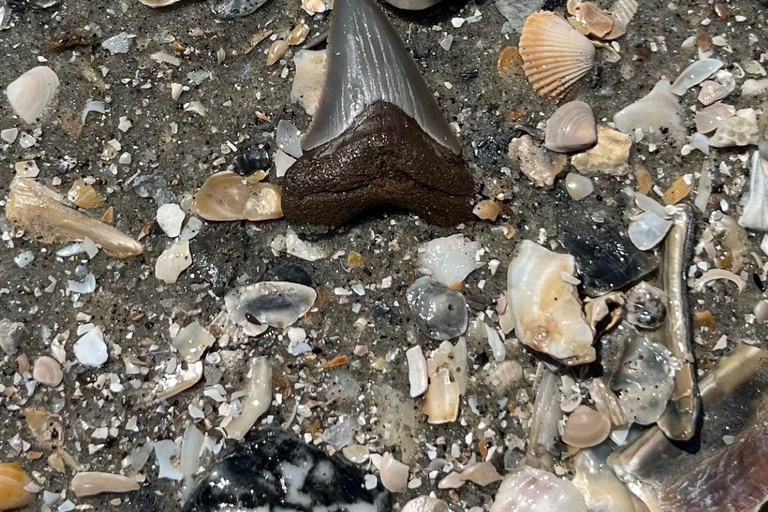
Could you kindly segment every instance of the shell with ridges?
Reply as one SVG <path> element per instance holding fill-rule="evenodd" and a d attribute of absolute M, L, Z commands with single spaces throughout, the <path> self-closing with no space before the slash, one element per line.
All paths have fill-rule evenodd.
<path fill-rule="evenodd" d="M 0 464 L 0 510 L 12 510 L 30 505 L 35 500 L 35 495 L 27 491 L 25 487 L 33 481 L 30 478 L 21 466 L 15 463 Z"/>
<path fill-rule="evenodd" d="M 55 387 L 59 385 L 63 378 L 63 373 L 60 365 L 56 360 L 48 356 L 43 356 L 36 361 L 33 371 L 33 377 L 37 382 L 50 387 Z"/>
<path fill-rule="evenodd" d="M 589 148 L 597 142 L 597 126 L 592 109 L 587 103 L 580 101 L 572 101 L 558 108 L 547 123 L 545 135 L 545 145 L 549 150 L 562 153 L 569 153 Z"/>
<path fill-rule="evenodd" d="M 636 0 L 616 0 L 612 5 L 609 10 L 616 20 L 626 25 L 628 25 L 634 16 L 638 8 L 638 4 Z"/>
<path fill-rule="evenodd" d="M 43 66 L 38 66 L 26 72 L 8 86 L 6 92 L 9 102 L 15 113 L 21 117 L 26 123 L 31 124 L 37 121 L 57 95 L 60 83 L 57 74 L 50 68 Z"/>
<path fill-rule="evenodd" d="M 564 20 L 553 13 L 546 11 L 541 11 L 528 17 L 523 28 L 519 46 L 520 54 L 524 62 L 524 71 L 529 81 L 540 95 L 557 99 L 562 98 L 575 83 L 592 69 L 595 59 L 595 48 L 589 40 L 574 29 Z"/>

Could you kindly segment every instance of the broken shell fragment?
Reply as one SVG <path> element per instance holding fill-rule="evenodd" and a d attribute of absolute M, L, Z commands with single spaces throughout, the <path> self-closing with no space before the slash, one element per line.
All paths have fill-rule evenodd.
<path fill-rule="evenodd" d="M 281 59 L 288 49 L 288 44 L 285 40 L 279 39 L 274 42 L 270 47 L 267 56 L 267 66 L 271 66 L 278 62 Z"/>
<path fill-rule="evenodd" d="M 747 229 L 762 232 L 768 232 L 768 181 L 766 165 L 761 156 L 759 151 L 755 151 L 751 159 L 750 178 L 750 182 L 746 205 L 744 207 L 742 215 L 739 219 L 738 224 Z"/>
<path fill-rule="evenodd" d="M 653 211 L 647 211 L 642 214 L 630 224 L 627 232 L 628 236 L 634 245 L 639 249 L 643 251 L 651 250 L 663 241 L 671 227 L 672 222 L 659 216 Z"/>
<path fill-rule="evenodd" d="M 299 103 L 304 109 L 308 115 L 314 116 L 319 104 L 326 78 L 328 55 L 327 51 L 299 50 L 294 57 L 294 61 L 296 70 L 291 93 L 291 101 Z"/>
<path fill-rule="evenodd" d="M 72 480 L 71 485 L 77 497 L 81 497 L 92 496 L 105 493 L 123 493 L 135 491 L 140 488 L 139 484 L 133 479 L 129 477 L 121 475 L 97 472 L 80 472 L 75 475 Z"/>
<path fill-rule="evenodd" d="M 51 69 L 44 66 L 38 66 L 28 71 L 7 86 L 6 92 L 9 102 L 14 112 L 28 124 L 34 123 L 41 117 L 57 95 L 60 83 L 57 74 Z"/>
<path fill-rule="evenodd" d="M 189 240 L 176 242 L 167 249 L 158 257 L 155 267 L 155 277 L 160 280 L 168 284 L 176 283 L 181 273 L 192 265 L 192 257 L 189 248 Z"/>
<path fill-rule="evenodd" d="M 155 390 L 156 398 L 158 402 L 172 397 L 190 388 L 199 382 L 203 375 L 203 363 L 200 361 L 189 365 L 186 369 L 179 365 L 177 366 L 176 373 L 172 374 L 166 374 L 158 384 Z"/>
<path fill-rule="evenodd" d="M 540 95 L 556 99 L 562 98 L 576 82 L 592 69 L 595 59 L 595 48 L 589 40 L 573 28 L 564 20 L 552 12 L 540 11 L 529 16 L 525 21 L 520 39 L 519 52 L 524 62 L 524 70 L 529 82 Z"/>
<path fill-rule="evenodd" d="M 227 312 L 236 324 L 241 324 L 246 321 L 253 323 L 263 323 L 278 328 L 284 328 L 290 326 L 307 313 L 314 304 L 317 294 L 313 288 L 296 283 L 275 281 L 274 282 L 265 281 L 231 290 L 225 297 Z"/>
<path fill-rule="evenodd" d="M 268 360 L 264 357 L 259 357 L 252 362 L 249 371 L 249 376 L 245 391 L 242 408 L 240 415 L 236 417 L 225 427 L 228 437 L 235 439 L 242 439 L 255 424 L 258 419 L 269 409 L 272 399 L 272 369 Z"/>
<path fill-rule="evenodd" d="M 181 0 L 139 0 L 141 4 L 154 8 L 163 7 L 171 5 L 180 1 Z"/>
<path fill-rule="evenodd" d="M 488 220 L 492 222 L 496 220 L 501 210 L 498 204 L 493 200 L 483 200 L 476 204 L 473 210 L 473 214 L 479 218 L 483 220 Z"/>
<path fill-rule="evenodd" d="M 572 482 L 557 477 L 552 473 L 527 466 L 519 472 L 506 475 L 499 488 L 489 512 L 558 512 L 562 511 L 577 512 L 587 512 L 583 497 L 578 489 Z"/>
<path fill-rule="evenodd" d="M 638 6 L 637 0 L 615 0 L 609 9 L 609 12 L 614 16 L 615 20 L 621 23 L 625 26 L 628 26 L 636 13 Z"/>
<path fill-rule="evenodd" d="M 381 464 L 380 472 L 382 484 L 391 492 L 396 493 L 402 493 L 407 491 L 409 468 L 407 465 L 397 460 L 388 452 L 384 454 Z"/>
<path fill-rule="evenodd" d="M 84 209 L 101 208 L 104 204 L 104 199 L 90 184 L 86 184 L 83 179 L 76 179 L 68 193 L 68 199 L 77 206 Z"/>
<path fill-rule="evenodd" d="M 620 322 L 624 312 L 625 299 L 621 292 L 611 292 L 611 293 L 592 299 L 587 299 L 584 309 L 588 324 L 596 332 L 598 325 L 603 324 L 601 331 L 606 331 L 611 329 Z"/>
<path fill-rule="evenodd" d="M 601 172 L 616 176 L 625 176 L 628 172 L 627 162 L 632 144 L 631 139 L 626 134 L 599 125 L 597 132 L 597 146 L 574 156 L 571 161 L 573 166 L 582 173 L 589 174 Z"/>
<path fill-rule="evenodd" d="M 450 512 L 450 509 L 444 501 L 430 496 L 420 496 L 411 500 L 404 505 L 401 512 Z"/>
<path fill-rule="evenodd" d="M 727 118 L 720 122 L 714 135 L 709 140 L 709 146 L 720 148 L 736 146 L 745 146 L 758 144 L 760 140 L 760 136 L 759 125 L 756 113 L 754 109 L 742 109 L 737 111 L 735 115 Z"/>
<path fill-rule="evenodd" d="M 2 463 L 0 466 L 0 510 L 12 510 L 28 506 L 34 502 L 36 495 L 25 489 L 33 481 L 18 463 Z"/>
<path fill-rule="evenodd" d="M 571 446 L 578 448 L 587 448 L 595 446 L 603 442 L 608 436 L 611 430 L 611 422 L 607 417 L 588 406 L 584 405 L 580 405 L 568 417 L 563 431 L 562 438 L 563 442 Z"/>
<path fill-rule="evenodd" d="M 462 283 L 471 272 L 480 267 L 480 263 L 476 262 L 476 255 L 481 248 L 480 244 L 470 240 L 459 233 L 451 236 L 434 239 L 424 244 L 419 250 L 419 270 L 452 289 L 460 289 Z"/>
<path fill-rule="evenodd" d="M 54 359 L 48 356 L 44 356 L 36 360 L 33 371 L 33 377 L 37 382 L 50 387 L 57 387 L 61 382 L 63 378 L 63 373 L 60 364 Z"/>
<path fill-rule="evenodd" d="M 509 145 L 509 157 L 519 165 L 521 171 L 538 187 L 549 187 L 553 185 L 556 178 L 563 170 L 567 164 L 567 156 L 551 152 L 537 143 L 531 136 L 527 134 L 512 140 Z"/>
<path fill-rule="evenodd" d="M 609 389 L 601 378 L 595 378 L 590 385 L 590 395 L 595 404 L 597 411 L 609 418 L 611 425 L 615 428 L 623 426 L 627 424 L 627 419 L 617 397 L 614 392 Z"/>
<path fill-rule="evenodd" d="M 583 200 L 594 192 L 594 185 L 590 179 L 574 172 L 569 172 L 566 176 L 565 182 L 567 191 L 572 198 L 577 201 Z"/>
<path fill-rule="evenodd" d="M 588 510 L 592 512 L 636 512 L 633 502 L 632 494 L 627 488 L 614 474 L 611 469 L 590 450 L 578 452 L 574 459 L 576 475 L 572 482 L 582 493 Z"/>
<path fill-rule="evenodd" d="M 721 68 L 725 64 L 721 61 L 716 59 L 703 59 L 695 62 L 686 68 L 679 76 L 672 85 L 671 92 L 681 97 L 689 89 L 705 80 Z"/>
<path fill-rule="evenodd" d="M 426 334 L 433 339 L 442 341 L 456 338 L 466 331 L 468 323 L 468 316 L 466 302 L 462 294 L 451 289 L 428 276 L 423 276 L 415 281 L 408 289 L 406 297 L 408 303 L 417 323 Z"/>
<path fill-rule="evenodd" d="M 641 282 L 630 290 L 627 294 L 627 321 L 632 324 L 643 329 L 654 329 L 660 326 L 665 319 L 667 306 L 667 296 L 662 290 L 646 282 Z"/>
<path fill-rule="evenodd" d="M 371 0 L 336 0 L 330 35 L 328 75 L 316 114 L 302 144 L 304 155 L 285 173 L 283 207 L 287 219 L 293 224 L 338 226 L 374 207 L 394 207 L 414 212 L 428 222 L 444 226 L 454 225 L 470 218 L 474 184 L 461 159 L 461 146 L 422 77 L 418 66 L 380 8 Z M 370 37 L 356 37 L 366 33 Z"/>
<path fill-rule="evenodd" d="M 222 171 L 209 177 L 195 195 L 195 204 L 196 212 L 206 220 L 215 221 L 235 221 L 240 220 L 259 221 L 277 219 L 283 216 L 281 204 L 281 190 L 279 186 L 262 182 L 265 176 L 264 172 L 258 172 L 245 177 L 230 171 Z"/>
<path fill-rule="evenodd" d="M 247 16 L 254 12 L 267 2 L 267 0 L 209 0 L 209 7 L 214 16 L 223 19 L 229 19 Z"/>
<path fill-rule="evenodd" d="M 712 132 L 724 124 L 725 122 L 736 114 L 736 109 L 732 106 L 718 102 L 703 109 L 696 113 L 695 120 L 696 128 L 697 132 L 704 134 Z"/>
<path fill-rule="evenodd" d="M 414 398 L 423 395 L 427 390 L 429 381 L 428 374 L 427 363 L 421 348 L 419 345 L 410 348 L 406 352 L 406 356 L 408 364 L 410 391 L 410 396 Z"/>
<path fill-rule="evenodd" d="M 390 4 L 400 9 L 407 10 L 423 10 L 435 5 L 442 0 L 385 0 Z"/>
<path fill-rule="evenodd" d="M 708 106 L 727 97 L 730 93 L 729 89 L 723 85 L 714 81 L 709 80 L 702 83 L 700 91 L 697 98 L 699 102 L 706 106 Z"/>
<path fill-rule="evenodd" d="M 509 267 L 507 298 L 516 322 L 516 334 L 525 345 L 549 355 L 569 366 L 594 362 L 593 333 L 583 315 L 576 287 L 572 283 L 576 260 L 570 255 L 555 253 L 526 239 Z M 571 278 L 566 280 L 563 276 Z"/>
<path fill-rule="evenodd" d="M 88 237 L 112 256 L 118 258 L 127 258 L 143 253 L 143 245 L 139 243 L 107 224 L 91 218 L 63 204 L 63 198 L 55 192 L 28 178 L 16 178 L 11 182 L 9 198 L 6 207 L 6 216 L 16 229 L 24 230 L 27 234 L 45 243 L 82 242 Z"/>
<path fill-rule="evenodd" d="M 578 2 L 572 9 L 571 14 L 575 17 L 568 20 L 574 28 L 584 35 L 591 35 L 600 38 L 604 38 L 610 33 L 614 27 L 614 18 L 608 13 L 599 8 L 597 5 L 591 2 Z"/>
<path fill-rule="evenodd" d="M 682 130 L 680 115 L 681 108 L 677 97 L 673 94 L 671 86 L 668 81 L 660 80 L 653 88 L 650 93 L 616 113 L 613 119 L 617 128 L 624 133 L 630 133 L 637 129 L 650 129 L 659 130 L 667 128 Z"/>
<path fill-rule="evenodd" d="M 587 103 L 580 101 L 573 101 L 560 106 L 548 121 L 545 134 L 545 146 L 552 151 L 563 153 L 569 153 L 583 150 L 589 148 L 597 142 L 597 126 L 592 109 Z"/>
<path fill-rule="evenodd" d="M 461 395 L 465 392 L 467 383 L 467 347 L 463 337 L 454 345 L 447 341 L 442 342 L 439 348 L 432 353 L 427 363 L 430 383 L 424 398 L 423 411 L 428 417 L 428 424 L 440 424 L 454 422 L 458 418 Z"/>

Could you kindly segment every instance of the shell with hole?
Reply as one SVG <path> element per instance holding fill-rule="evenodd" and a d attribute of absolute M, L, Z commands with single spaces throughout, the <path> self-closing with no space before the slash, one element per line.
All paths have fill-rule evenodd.
<path fill-rule="evenodd" d="M 10 105 L 16 114 L 29 124 L 36 122 L 42 115 L 55 98 L 58 92 L 60 83 L 57 74 L 50 68 L 43 66 L 38 66 L 28 71 L 8 85 L 6 92 Z"/>
<path fill-rule="evenodd" d="M 524 63 L 524 71 L 529 81 L 537 92 L 542 96 L 559 99 L 565 96 L 572 86 L 592 69 L 595 61 L 595 49 L 591 41 L 570 26 L 568 22 L 551 12 L 541 11 L 530 15 L 525 21 L 520 40 L 519 51 Z"/>

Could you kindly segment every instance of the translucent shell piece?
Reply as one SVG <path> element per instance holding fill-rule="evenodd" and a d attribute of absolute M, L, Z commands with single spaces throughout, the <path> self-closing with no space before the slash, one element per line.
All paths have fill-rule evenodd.
<path fill-rule="evenodd" d="M 556 99 L 562 98 L 575 83 L 592 69 L 595 59 L 595 48 L 589 40 L 574 29 L 564 20 L 553 13 L 545 11 L 541 11 L 528 17 L 523 28 L 519 46 L 520 54 L 524 62 L 524 71 L 530 83 L 540 95 Z"/>
<path fill-rule="evenodd" d="M 9 102 L 14 111 L 18 115 L 28 124 L 35 123 L 54 99 L 58 91 L 60 82 L 56 73 L 50 68 L 43 66 L 38 66 L 26 72 L 8 86 L 6 92 Z"/>
<path fill-rule="evenodd" d="M 279 186 L 261 182 L 265 175 L 262 171 L 246 178 L 230 171 L 224 171 L 215 174 L 208 178 L 195 196 L 195 204 L 199 215 L 207 220 L 214 221 L 234 221 L 241 220 L 258 221 L 276 219 L 283 217 L 281 202 L 282 192 Z"/>

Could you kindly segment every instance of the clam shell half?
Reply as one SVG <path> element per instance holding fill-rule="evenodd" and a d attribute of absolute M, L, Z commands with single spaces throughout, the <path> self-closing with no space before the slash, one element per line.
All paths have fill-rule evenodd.
<path fill-rule="evenodd" d="M 38 66 L 26 72 L 8 86 L 6 92 L 9 102 L 15 113 L 27 123 L 32 124 L 38 120 L 57 95 L 60 83 L 57 74 L 50 68 L 43 66 Z"/>
<path fill-rule="evenodd" d="M 588 104 L 581 101 L 574 101 L 566 104 L 557 109 L 547 124 L 545 135 L 545 146 L 552 151 L 562 153 L 574 152 L 586 149 L 594 145 L 597 141 L 597 128 L 595 119 L 592 109 Z"/>

